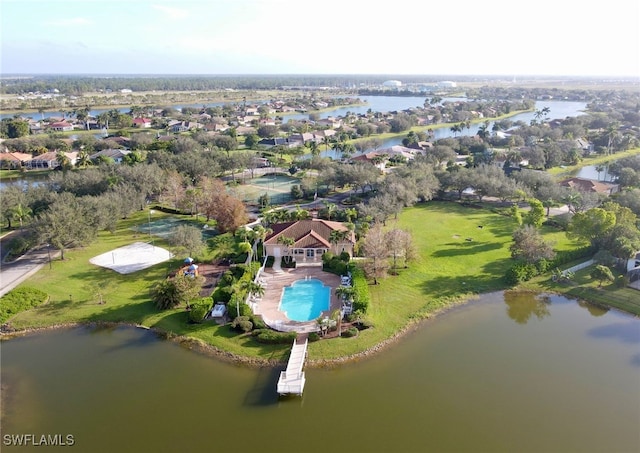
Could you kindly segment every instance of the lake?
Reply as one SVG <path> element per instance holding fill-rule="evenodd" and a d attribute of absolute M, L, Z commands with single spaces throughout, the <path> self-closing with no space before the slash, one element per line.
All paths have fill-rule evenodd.
<path fill-rule="evenodd" d="M 547 297 L 502 292 L 482 295 L 479 299 L 423 323 L 411 333 L 376 356 L 350 364 L 324 369 L 308 368 L 304 396 L 280 400 L 275 391 L 280 368 L 254 369 L 222 362 L 161 339 L 149 331 L 127 327 L 97 329 L 84 327 L 36 333 L 0 343 L 2 358 L 3 412 L 2 435 L 24 433 L 74 435 L 74 451 L 109 452 L 209 451 L 322 452 L 333 450 L 365 452 L 635 452 L 640 451 L 640 319 L 618 312 L 605 310 L 556 295 Z M 3 451 L 48 451 L 42 446 L 28 449 L 3 447 Z"/>

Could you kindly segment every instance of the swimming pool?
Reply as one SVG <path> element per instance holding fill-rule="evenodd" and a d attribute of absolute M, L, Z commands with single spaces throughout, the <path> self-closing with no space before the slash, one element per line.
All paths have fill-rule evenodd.
<path fill-rule="evenodd" d="M 314 320 L 320 316 L 321 312 L 329 309 L 330 301 L 330 287 L 324 285 L 319 279 L 296 280 L 292 285 L 284 288 L 280 304 L 279 310 L 285 313 L 290 320 L 302 322 Z"/>

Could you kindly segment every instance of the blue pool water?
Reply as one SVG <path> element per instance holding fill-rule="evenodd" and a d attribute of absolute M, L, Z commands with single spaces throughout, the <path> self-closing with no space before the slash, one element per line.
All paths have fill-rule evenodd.
<path fill-rule="evenodd" d="M 281 299 L 280 310 L 286 313 L 287 317 L 291 320 L 303 322 L 317 319 L 321 314 L 321 312 L 329 309 L 330 299 L 330 287 L 324 285 L 320 280 L 313 279 L 307 280 L 299 280 L 295 282 L 290 286 L 284 288 L 283 294 Z"/>

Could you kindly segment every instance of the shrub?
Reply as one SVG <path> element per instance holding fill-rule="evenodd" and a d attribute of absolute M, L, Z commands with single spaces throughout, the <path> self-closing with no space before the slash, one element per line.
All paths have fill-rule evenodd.
<path fill-rule="evenodd" d="M 193 323 L 200 323 L 202 322 L 210 307 L 210 299 L 206 298 L 209 301 L 207 302 L 202 301 L 191 306 L 191 310 L 189 312 L 189 321 Z"/>
<path fill-rule="evenodd" d="M 255 330 L 253 334 L 258 342 L 266 344 L 291 344 L 295 340 L 297 336 L 297 332 L 279 332 L 268 329 L 261 329 L 259 330 Z"/>
<path fill-rule="evenodd" d="M 22 287 L 10 291 L 1 298 L 0 309 L 0 325 L 10 318 L 20 312 L 28 310 L 41 304 L 47 301 L 48 297 L 49 297 L 47 293 L 39 289 L 26 287 Z"/>
<path fill-rule="evenodd" d="M 234 330 L 239 330 L 245 333 L 249 332 L 253 329 L 253 325 L 248 316 L 238 316 L 232 321 L 231 326 Z"/>
<path fill-rule="evenodd" d="M 539 261 L 535 263 L 536 271 L 537 269 L 537 274 L 541 274 L 545 272 L 550 269 L 551 265 L 551 262 L 545 259 L 540 259 Z"/>
<path fill-rule="evenodd" d="M 308 335 L 308 341 L 310 342 L 314 342 L 320 340 L 321 337 L 320 336 L 317 332 L 310 332 Z"/>
<path fill-rule="evenodd" d="M 249 317 L 254 327 L 254 329 L 267 329 L 267 326 L 264 321 L 260 315 L 253 315 Z"/>
<path fill-rule="evenodd" d="M 229 270 L 228 270 L 223 273 L 223 274 L 219 281 L 218 286 L 229 286 L 233 284 L 235 280 L 234 278 L 234 274 Z"/>
<path fill-rule="evenodd" d="M 267 268 L 272 268 L 273 266 L 274 260 L 275 260 L 273 256 L 268 256 L 266 261 L 265 266 Z"/>
<path fill-rule="evenodd" d="M 247 266 L 244 264 L 236 264 L 238 265 L 230 267 L 230 272 L 231 272 L 235 280 L 238 280 L 242 278 L 247 271 Z M 247 255 L 248 254 L 244 254 L 246 261 Z"/>
<path fill-rule="evenodd" d="M 252 315 L 251 309 L 246 303 L 242 302 L 239 303 L 239 308 L 240 314 L 237 313 L 237 304 L 232 300 L 227 303 L 227 307 L 228 313 L 231 318 L 235 318 L 239 316 L 246 316 L 248 317 Z"/>
<path fill-rule="evenodd" d="M 230 286 L 217 286 L 213 292 L 212 297 L 214 302 L 220 302 L 227 303 L 230 301 L 233 291 Z"/>
<path fill-rule="evenodd" d="M 31 237 L 19 236 L 12 240 L 9 246 L 10 250 L 6 257 L 7 261 L 13 260 L 23 255 L 31 248 L 35 245 L 35 240 Z"/>
<path fill-rule="evenodd" d="M 345 275 L 348 271 L 348 267 L 347 263 L 342 260 L 341 261 L 341 257 L 331 254 L 331 256 L 325 259 L 323 254 L 323 270 L 329 272 L 339 275 Z M 329 253 L 325 253 L 326 256 Z M 348 256 L 348 252 L 346 255 Z"/>
<path fill-rule="evenodd" d="M 356 336 L 358 333 L 358 329 L 355 327 L 351 327 L 344 331 L 343 331 L 341 335 L 344 337 L 348 337 L 347 338 Z"/>

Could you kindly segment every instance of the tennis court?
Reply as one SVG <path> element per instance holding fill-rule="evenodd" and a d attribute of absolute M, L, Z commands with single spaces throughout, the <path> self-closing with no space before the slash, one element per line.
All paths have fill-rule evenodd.
<path fill-rule="evenodd" d="M 155 236 L 167 239 L 176 228 L 181 225 L 194 225 L 193 223 L 187 220 L 168 217 L 145 223 L 132 227 L 133 230 L 149 236 Z M 214 229 L 204 228 L 200 231 L 202 231 L 203 240 L 206 240 L 215 236 L 218 232 Z"/>
<path fill-rule="evenodd" d="M 281 204 L 291 201 L 291 188 L 293 185 L 300 184 L 300 179 L 283 174 L 269 173 L 256 178 L 246 180 L 246 184 L 241 184 L 234 186 L 228 187 L 229 192 L 246 203 L 257 203 L 259 198 L 266 193 L 269 198 L 270 204 Z"/>

